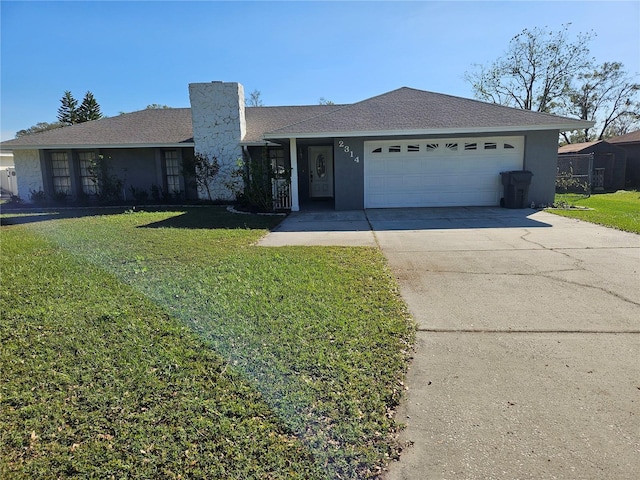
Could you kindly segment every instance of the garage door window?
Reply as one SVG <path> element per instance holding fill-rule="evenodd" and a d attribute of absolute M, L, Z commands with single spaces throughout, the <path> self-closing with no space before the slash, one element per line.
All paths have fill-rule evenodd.
<path fill-rule="evenodd" d="M 464 151 L 465 150 L 477 150 L 477 143 L 465 143 Z"/>

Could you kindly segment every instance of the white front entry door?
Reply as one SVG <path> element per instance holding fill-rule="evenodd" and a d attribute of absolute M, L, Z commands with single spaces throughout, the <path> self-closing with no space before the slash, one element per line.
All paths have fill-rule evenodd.
<path fill-rule="evenodd" d="M 308 149 L 309 165 L 309 174 L 310 198 L 329 197 L 333 197 L 333 146 L 315 146 Z"/>

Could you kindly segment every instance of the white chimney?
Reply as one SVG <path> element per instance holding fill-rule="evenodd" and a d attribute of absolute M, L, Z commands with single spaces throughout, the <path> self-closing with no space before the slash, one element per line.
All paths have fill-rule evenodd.
<path fill-rule="evenodd" d="M 189 84 L 189 93 L 191 108 L 195 152 L 213 158 L 217 158 L 221 168 L 215 185 L 211 186 L 214 199 L 234 200 L 234 192 L 224 185 L 234 181 L 230 175 L 237 166 L 238 159 L 242 159 L 242 149 L 240 144 L 246 132 L 244 89 L 241 84 L 234 82 L 225 82 L 218 81 L 207 83 L 195 83 Z M 206 198 L 205 192 L 199 192 L 200 198 Z"/>

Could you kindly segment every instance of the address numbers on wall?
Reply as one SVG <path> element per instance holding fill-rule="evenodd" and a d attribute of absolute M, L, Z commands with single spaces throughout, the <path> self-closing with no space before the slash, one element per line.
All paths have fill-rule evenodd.
<path fill-rule="evenodd" d="M 338 143 L 338 147 L 342 149 L 343 149 L 344 152 L 348 154 L 351 159 L 356 163 L 360 163 L 360 157 L 355 155 L 353 151 L 349 145 L 345 144 L 343 140 L 339 140 Z"/>

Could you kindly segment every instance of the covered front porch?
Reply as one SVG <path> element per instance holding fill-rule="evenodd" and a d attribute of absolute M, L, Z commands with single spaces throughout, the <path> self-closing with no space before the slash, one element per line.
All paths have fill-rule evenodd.
<path fill-rule="evenodd" d="M 273 206 L 273 210 L 310 211 L 335 210 L 335 186 L 334 139 L 330 138 L 316 139 L 302 139 L 290 138 L 273 141 L 260 145 L 251 145 L 246 147 L 246 151 L 251 158 L 262 158 L 269 163 L 273 175 L 271 182 Z"/>

